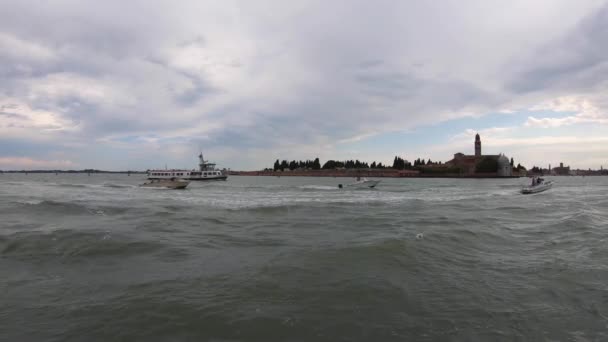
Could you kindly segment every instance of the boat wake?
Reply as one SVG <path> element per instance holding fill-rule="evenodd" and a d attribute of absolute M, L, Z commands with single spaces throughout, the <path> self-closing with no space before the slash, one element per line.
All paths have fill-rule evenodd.
<path fill-rule="evenodd" d="M 332 186 L 316 185 L 302 185 L 304 186 L 300 186 L 297 188 L 304 190 L 332 190 L 332 191 L 336 190 L 336 187 Z"/>

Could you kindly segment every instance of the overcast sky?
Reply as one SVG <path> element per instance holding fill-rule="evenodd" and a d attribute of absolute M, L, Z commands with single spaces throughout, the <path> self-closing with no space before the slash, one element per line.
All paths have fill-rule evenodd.
<path fill-rule="evenodd" d="M 108 1 L 60 0 L 50 1 L 0 0 L 0 169 L 47 168 L 145 169 L 159 167 L 195 167 L 199 150 L 221 167 L 236 169 L 257 169 L 272 166 L 275 159 L 355 159 L 390 162 L 396 154 L 410 160 L 420 157 L 446 161 L 456 152 L 473 153 L 474 134 L 481 133 L 484 153 L 504 153 L 526 166 L 563 163 L 582 168 L 608 166 L 608 3 L 599 0 L 425 1 L 353 0 L 315 1 L 188 1 Z"/>

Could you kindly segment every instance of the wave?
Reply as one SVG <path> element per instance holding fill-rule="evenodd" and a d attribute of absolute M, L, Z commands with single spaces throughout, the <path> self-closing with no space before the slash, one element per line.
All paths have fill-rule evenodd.
<path fill-rule="evenodd" d="M 113 188 L 119 188 L 117 189 L 126 188 L 134 188 L 138 187 L 133 185 L 117 184 L 107 183 L 102 185 L 104 186 L 102 187 Z"/>
<path fill-rule="evenodd" d="M 54 256 L 67 257 L 88 256 L 128 256 L 154 252 L 164 247 L 160 243 L 147 241 L 135 241 L 126 239 L 121 236 L 114 236 L 108 232 L 79 232 L 72 230 L 59 230 L 51 233 L 30 232 L 26 233 L 17 233 L 6 236 L 0 236 L 0 255 L 10 257 L 23 257 L 32 258 Z"/>
<path fill-rule="evenodd" d="M 304 190 L 338 190 L 340 189 L 336 186 L 332 186 L 314 185 L 304 185 L 302 186 L 298 186 L 297 188 Z"/>
<path fill-rule="evenodd" d="M 129 207 L 122 207 L 100 206 L 90 207 L 86 205 L 70 202 L 64 202 L 49 200 L 23 200 L 15 202 L 22 206 L 26 211 L 31 212 L 43 213 L 47 212 L 52 214 L 73 215 L 98 215 L 103 216 L 121 214 L 129 210 Z"/>
<path fill-rule="evenodd" d="M 71 188 L 84 188 L 91 187 L 91 185 L 89 184 L 73 184 L 63 183 L 60 183 L 56 184 L 51 184 L 58 187 Z"/>
<path fill-rule="evenodd" d="M 45 201 L 43 200 L 19 200 L 15 203 L 26 205 L 38 205 Z"/>

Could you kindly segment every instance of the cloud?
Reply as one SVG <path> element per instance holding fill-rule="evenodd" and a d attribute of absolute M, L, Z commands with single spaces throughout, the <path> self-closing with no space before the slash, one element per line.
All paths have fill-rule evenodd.
<path fill-rule="evenodd" d="M 0 133 L 3 138 L 15 137 L 21 139 L 25 138 L 35 140 L 58 138 L 57 134 L 73 131 L 78 129 L 77 124 L 66 119 L 60 115 L 51 111 L 41 110 L 34 110 L 26 103 L 21 103 L 19 99 L 10 99 L 0 100 Z"/>
<path fill-rule="evenodd" d="M 510 83 L 510 87 L 517 92 L 525 92 L 541 90 L 547 88 L 574 89 L 578 91 L 585 89 L 592 89 L 600 85 L 605 87 L 606 83 L 604 75 L 608 72 L 608 47 L 605 43 L 608 39 L 608 4 L 605 4 L 596 11 L 582 19 L 575 28 L 563 36 L 553 40 L 535 50 L 528 56 L 516 78 Z"/>
<path fill-rule="evenodd" d="M 53 59 L 56 57 L 54 52 L 50 49 L 44 46 L 31 42 L 26 41 L 4 33 L 0 33 L 0 47 L 3 51 L 4 58 L 19 59 L 24 59 L 30 61 L 48 61 Z"/>
<path fill-rule="evenodd" d="M 44 160 L 34 159 L 27 157 L 0 157 L 0 168 L 11 170 L 19 170 L 26 169 L 24 170 L 37 169 L 65 169 L 74 167 L 75 165 L 72 161 L 66 160 Z"/>
<path fill-rule="evenodd" d="M 565 96 L 541 103 L 531 108 L 531 110 L 541 111 L 564 112 L 572 112 L 576 114 L 565 117 L 553 117 L 537 118 L 533 116 L 529 117 L 525 124 L 528 127 L 533 127 L 552 128 L 580 124 L 608 124 L 608 112 L 605 107 L 602 109 L 591 100 L 580 96 Z"/>
<path fill-rule="evenodd" d="M 215 1 L 99 2 L 60 0 L 52 3 L 24 0 L 1 2 L 0 10 L 7 14 L 0 23 L 0 104 L 18 104 L 19 111 L 4 109 L 0 119 L 2 136 L 75 145 L 94 145 L 114 158 L 107 158 L 99 167 L 112 168 L 119 164 L 118 155 L 140 150 L 153 155 L 141 158 L 134 167 L 146 168 L 156 161 L 155 154 L 181 146 L 195 155 L 200 145 L 232 168 L 260 168 L 276 157 L 304 159 L 334 153 L 339 146 L 362 141 L 370 137 L 420 126 L 501 111 L 507 113 L 576 94 L 603 113 L 606 107 L 605 94 L 606 51 L 604 45 L 607 7 L 594 0 L 573 3 L 566 0 L 513 1 L 499 6 L 486 1 L 402 2 L 383 0 L 373 3 L 357 0 L 280 2 Z M 530 117 L 528 126 L 557 127 L 589 120 L 602 121 L 603 117 L 592 118 L 587 107 L 584 117 L 579 109 L 572 122 Z M 90 160 L 84 149 L 78 158 Z"/>

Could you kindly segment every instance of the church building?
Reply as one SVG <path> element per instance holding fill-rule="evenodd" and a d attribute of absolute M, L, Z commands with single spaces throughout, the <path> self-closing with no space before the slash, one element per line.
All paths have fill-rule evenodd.
<path fill-rule="evenodd" d="M 508 158 L 504 154 L 494 155 L 482 155 L 482 146 L 479 134 L 476 134 L 474 143 L 475 155 L 466 155 L 461 152 L 454 154 L 454 158 L 446 163 L 447 165 L 460 168 L 464 176 L 474 176 L 477 174 L 483 174 L 494 173 L 499 177 L 508 177 L 512 176 L 512 167 Z M 488 168 L 491 170 L 486 170 L 483 168 Z"/>

